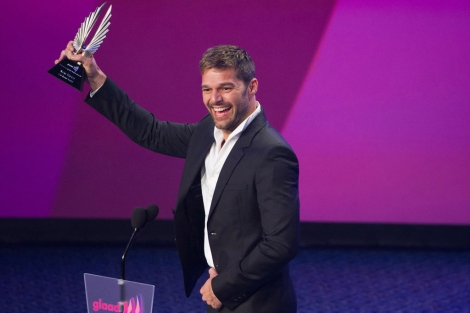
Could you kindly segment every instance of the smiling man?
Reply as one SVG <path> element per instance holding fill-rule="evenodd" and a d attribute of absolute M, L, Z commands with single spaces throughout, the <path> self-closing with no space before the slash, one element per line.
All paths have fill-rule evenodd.
<path fill-rule="evenodd" d="M 186 296 L 190 295 L 203 272 L 209 269 L 209 277 L 200 290 L 203 300 L 207 305 L 207 312 L 280 313 L 296 312 L 296 299 L 287 264 L 297 253 L 299 232 L 298 161 L 291 148 L 276 130 L 267 123 L 265 114 L 255 96 L 258 88 L 254 64 L 250 56 L 241 48 L 229 45 L 217 46 L 207 50 L 200 61 L 203 101 L 210 114 L 194 125 L 158 121 L 152 114 L 136 104 L 110 79 L 97 66 L 95 59 L 73 54 L 73 45 L 69 43 L 57 62 L 66 57 L 83 63 L 92 90 L 85 101 L 120 128 L 127 136 L 140 145 L 156 152 L 186 159 L 178 196 L 174 219 L 177 246 L 182 267 Z"/>
<path fill-rule="evenodd" d="M 202 82 L 203 100 L 214 120 L 215 127 L 222 130 L 225 140 L 249 115 L 253 113 L 258 106 L 255 96 L 258 86 L 258 82 L 255 76 L 255 69 L 250 57 L 242 50 L 235 47 L 228 46 L 219 46 L 208 50 L 199 64 L 202 77 Z M 252 65 L 243 70 L 236 71 L 236 62 L 237 58 L 243 60 L 245 57 Z M 226 55 L 231 47 L 233 55 Z M 235 57 L 234 61 L 230 57 Z"/>

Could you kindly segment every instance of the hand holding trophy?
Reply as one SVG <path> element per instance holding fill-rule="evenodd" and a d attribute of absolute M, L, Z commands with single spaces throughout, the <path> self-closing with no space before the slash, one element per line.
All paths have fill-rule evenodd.
<path fill-rule="evenodd" d="M 89 35 L 96 23 L 106 3 L 104 3 L 88 16 L 79 28 L 72 45 L 74 49 L 73 55 L 81 54 L 86 57 L 91 58 L 98 49 L 106 36 L 110 22 L 112 5 L 109 7 L 100 24 L 97 28 L 94 35 L 90 41 L 85 46 L 85 43 Z M 83 83 L 86 78 L 86 74 L 81 62 L 75 62 L 66 57 L 65 57 L 52 68 L 48 72 L 68 84 L 81 91 L 83 90 Z"/>

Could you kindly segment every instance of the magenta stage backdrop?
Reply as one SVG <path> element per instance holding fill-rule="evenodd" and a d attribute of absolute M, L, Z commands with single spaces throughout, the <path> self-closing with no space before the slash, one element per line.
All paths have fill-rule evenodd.
<path fill-rule="evenodd" d="M 470 1 L 390 1 L 364 0 L 240 1 L 227 3 L 213 0 L 199 1 L 140 1 L 112 0 L 113 12 L 109 34 L 96 56 L 100 67 L 139 103 L 161 119 L 179 122 L 197 122 L 206 112 L 200 94 L 198 64 L 201 55 L 209 47 L 220 44 L 236 44 L 246 49 L 254 58 L 260 83 L 258 99 L 266 111 L 268 119 L 291 143 L 300 160 L 301 217 L 302 221 L 389 223 L 470 224 Z M 184 160 L 161 156 L 138 147 L 83 102 L 84 95 L 46 73 L 60 52 L 74 36 L 81 21 L 102 2 L 87 0 L 81 1 L 39 1 L 11 1 L 0 4 L 2 15 L 0 22 L 2 73 L 0 88 L 3 97 L 1 118 L 0 217 L 128 218 L 133 207 L 156 203 L 161 207 L 160 218 L 171 219 Z"/>

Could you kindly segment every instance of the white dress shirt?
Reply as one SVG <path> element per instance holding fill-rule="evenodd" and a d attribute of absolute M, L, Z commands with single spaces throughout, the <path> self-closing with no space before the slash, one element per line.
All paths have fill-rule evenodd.
<path fill-rule="evenodd" d="M 205 212 L 204 247 L 204 251 L 207 262 L 210 267 L 214 267 L 213 260 L 208 238 L 207 222 L 213 196 L 219 175 L 226 160 L 233 147 L 242 133 L 259 113 L 262 111 L 259 102 L 258 105 L 254 112 L 249 116 L 232 132 L 223 144 L 223 131 L 215 127 L 214 128 L 214 136 L 215 140 L 205 160 L 205 163 L 201 170 L 201 184 L 203 200 Z"/>

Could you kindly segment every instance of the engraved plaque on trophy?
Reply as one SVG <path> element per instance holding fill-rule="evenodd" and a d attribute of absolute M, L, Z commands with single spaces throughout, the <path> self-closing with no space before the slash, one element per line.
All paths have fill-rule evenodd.
<path fill-rule="evenodd" d="M 73 42 L 74 54 L 81 54 L 87 57 L 91 57 L 98 49 L 106 36 L 110 22 L 112 5 L 110 5 L 100 24 L 96 29 L 95 33 L 90 41 L 86 43 L 87 38 L 93 29 L 106 3 L 104 3 L 88 16 L 82 24 L 77 33 Z M 81 91 L 83 90 L 83 84 L 86 78 L 86 73 L 81 63 L 70 60 L 66 57 L 47 72 L 75 88 Z"/>

